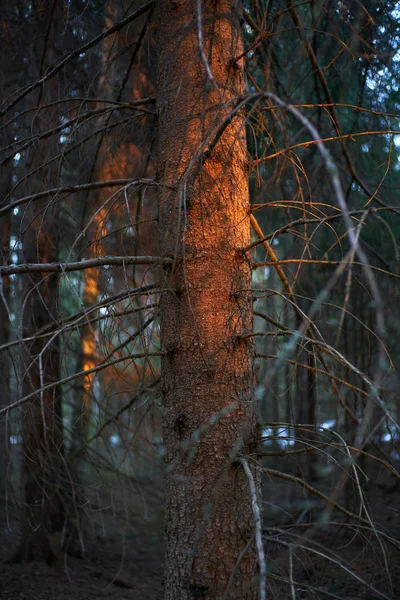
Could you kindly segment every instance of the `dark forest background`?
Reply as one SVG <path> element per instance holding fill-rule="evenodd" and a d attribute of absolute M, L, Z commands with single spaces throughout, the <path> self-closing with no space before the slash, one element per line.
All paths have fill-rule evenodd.
<path fill-rule="evenodd" d="M 7 561 L 3 598 L 53 598 L 42 581 L 64 586 L 66 599 L 82 589 L 88 598 L 117 597 L 162 598 L 163 453 L 158 300 L 163 292 L 159 252 L 156 132 L 156 64 L 153 5 L 123 0 L 0 0 L 0 236 L 0 482 L 2 558 Z M 259 403 L 260 439 L 254 458 L 262 465 L 264 530 L 271 598 L 396 598 L 400 585 L 399 555 L 399 359 L 400 200 L 399 123 L 400 3 L 392 0 L 245 1 L 242 21 L 245 49 L 247 133 L 252 213 L 253 243 L 248 255 L 253 264 L 254 332 L 257 380 L 253 396 Z M 56 582 L 51 570 L 40 575 L 36 595 L 17 596 L 27 589 L 23 575 L 31 560 L 49 562 L 62 556 Z M 47 526 L 34 529 L 32 523 L 45 521 Z M 340 180 L 343 198 L 334 186 Z"/>

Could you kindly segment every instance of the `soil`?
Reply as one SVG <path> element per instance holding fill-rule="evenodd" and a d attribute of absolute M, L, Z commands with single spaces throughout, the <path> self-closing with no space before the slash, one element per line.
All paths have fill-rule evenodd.
<path fill-rule="evenodd" d="M 331 598 L 340 598 L 351 600 L 400 599 L 400 550 L 389 543 L 391 537 L 400 540 L 400 491 L 395 479 L 386 470 L 370 473 L 370 483 L 365 492 L 365 499 L 378 529 L 389 537 L 378 536 L 366 528 L 354 529 L 354 522 L 335 512 L 329 514 L 330 524 L 325 523 L 327 514 L 325 502 L 309 496 L 295 485 L 267 477 L 264 488 L 264 520 L 267 539 L 265 545 L 269 576 L 268 600 L 305 600 Z M 92 600 L 106 598 L 112 600 L 161 600 L 163 596 L 163 481 L 161 472 L 156 472 L 147 480 L 122 479 L 89 490 L 91 531 L 90 552 L 85 559 L 72 558 L 60 551 L 60 534 L 53 535 L 52 546 L 57 559 L 52 565 L 35 563 L 17 564 L 8 561 L 13 555 L 17 546 L 20 521 L 16 500 L 8 497 L 6 519 L 1 518 L 0 542 L 0 600 Z M 328 492 L 329 485 L 326 481 L 323 485 Z M 311 520 L 318 525 L 310 526 Z"/>
<path fill-rule="evenodd" d="M 20 519 L 15 502 L 8 500 L 8 528 L 2 518 L 0 533 L 0 600 L 94 600 L 106 598 L 110 600 L 158 600 L 163 598 L 162 582 L 163 572 L 163 521 L 162 474 L 158 473 L 150 480 L 134 481 L 126 479 L 87 492 L 91 503 L 89 544 L 87 556 L 82 559 L 72 557 L 61 551 L 61 533 L 54 534 L 51 539 L 51 546 L 56 559 L 52 564 L 34 563 L 16 564 L 13 559 L 19 540 Z"/>

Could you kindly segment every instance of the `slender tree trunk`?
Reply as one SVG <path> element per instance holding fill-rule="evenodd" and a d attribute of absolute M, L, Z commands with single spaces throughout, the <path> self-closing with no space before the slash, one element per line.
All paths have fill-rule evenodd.
<path fill-rule="evenodd" d="M 47 391 L 41 391 L 44 385 L 60 380 L 60 337 L 50 340 L 34 337 L 42 328 L 54 325 L 58 319 L 58 274 L 32 273 L 25 276 L 22 303 L 22 322 L 23 336 L 32 340 L 24 344 L 22 351 L 22 395 L 28 395 L 36 392 L 36 396 L 23 406 L 23 456 L 22 463 L 25 512 L 20 543 L 15 560 L 52 560 L 53 554 L 50 545 L 50 534 L 61 528 L 64 522 L 63 479 L 66 475 L 65 466 L 61 401 L 61 390 L 59 386 Z M 58 244 L 59 204 L 42 200 L 28 206 L 21 221 L 21 237 L 23 245 L 23 259 L 27 262 L 56 262 L 58 258 Z M 62 7 L 56 3 L 43 2 L 35 5 L 37 31 L 43 42 L 41 60 L 32 65 L 40 78 L 44 71 L 58 56 L 57 44 L 62 30 Z M 34 178 L 28 180 L 31 191 L 56 187 L 58 183 L 57 167 L 48 165 L 47 161 L 58 153 L 58 139 L 54 136 L 43 142 L 26 156 L 26 168 L 36 167 L 37 171 Z M 57 100 L 59 91 L 57 81 L 53 80 L 46 89 L 40 89 L 36 97 L 36 107 Z M 39 120 L 33 125 L 40 134 L 43 127 L 53 128 L 58 122 L 57 110 L 54 105 L 48 110 L 46 123 Z"/>
<path fill-rule="evenodd" d="M 8 342 L 10 334 L 10 324 L 8 311 L 10 295 L 10 283 L 9 278 L 5 277 L 0 282 L 1 289 L 0 302 L 0 345 Z M 8 458 L 8 444 L 7 433 L 6 416 L 0 419 L 0 507 L 2 503 L 5 494 L 6 477 Z M 10 362 L 9 349 L 0 353 L 0 384 L 1 388 L 0 401 L 0 408 L 7 406 L 10 402 Z M 0 261 L 2 265 L 7 264 L 10 252 L 10 216 L 9 214 L 0 219 Z M 5 173 L 0 182 L 0 189 L 4 198 L 6 196 L 10 187 L 11 175 L 10 169 L 4 169 Z"/>
<path fill-rule="evenodd" d="M 64 522 L 64 509 L 62 489 L 64 482 L 60 481 L 65 474 L 65 467 L 61 399 L 61 390 L 59 386 L 45 392 L 40 391 L 45 385 L 57 381 L 60 377 L 60 337 L 50 340 L 33 337 L 43 328 L 57 322 L 58 316 L 59 274 L 31 273 L 25 277 L 22 307 L 23 336 L 32 340 L 23 344 L 22 392 L 24 396 L 37 392 L 36 396 L 25 404 L 23 415 L 23 467 L 25 514 L 20 546 L 17 553 L 17 560 L 45 560 L 49 562 L 52 558 L 49 537 L 53 531 L 61 529 Z M 57 205 L 48 206 L 44 200 L 27 209 L 26 219 L 22 220 L 24 261 L 29 262 L 56 262 L 58 258 L 58 212 Z M 53 173 L 43 174 L 45 186 L 54 186 Z M 53 143 L 49 145 L 38 160 L 54 154 Z"/>
<path fill-rule="evenodd" d="M 68 518 L 62 541 L 62 547 L 70 555 L 80 557 L 84 556 L 88 549 L 87 525 L 82 507 L 85 503 L 84 487 L 86 478 L 85 473 L 88 457 L 88 441 L 90 434 L 92 408 L 95 400 L 94 391 L 96 373 L 88 373 L 76 384 L 72 420 L 72 432 L 68 460 L 68 465 L 71 477 L 71 493 L 67 503 L 68 509 Z M 98 332 L 97 323 L 86 322 L 81 329 L 81 345 L 76 362 L 76 372 L 89 371 L 98 364 Z M 101 239 L 104 234 L 104 223 L 106 216 L 106 209 L 101 209 L 106 198 L 104 194 L 99 193 L 94 195 L 94 202 L 95 214 L 90 228 L 91 242 L 85 254 L 86 259 L 102 256 Z M 98 302 L 100 294 L 101 280 L 101 270 L 98 266 L 84 270 L 83 277 L 82 305 L 88 310 Z M 99 180 L 110 178 L 105 167 L 101 165 L 96 171 Z M 90 316 L 95 318 L 96 314 L 92 311 Z"/>
<path fill-rule="evenodd" d="M 216 140 L 215 131 L 234 106 L 234 99 L 244 93 L 243 64 L 232 60 L 243 51 L 238 13 L 229 0 L 202 3 L 202 29 L 198 29 L 198 7 L 196 1 L 158 0 L 157 5 L 159 152 L 159 175 L 161 187 L 160 218 L 162 253 L 175 259 L 174 267 L 167 273 L 166 290 L 162 297 L 160 313 L 163 356 L 162 383 L 166 412 L 163 434 L 167 451 L 165 600 L 191 600 L 196 598 L 250 600 L 256 597 L 255 586 L 256 565 L 253 535 L 254 528 L 248 480 L 237 458 L 254 450 L 256 418 L 251 398 L 253 380 L 252 365 L 253 346 L 241 337 L 252 329 L 251 267 L 240 249 L 250 242 L 249 199 L 244 118 L 236 115 Z M 201 155 L 204 140 L 210 153 Z M 171 192 L 165 185 L 173 186 L 177 191 Z"/>
<path fill-rule="evenodd" d="M 2 0 L 2 52 L 3 56 L 2 75 L 0 79 L 0 94 L 5 100 L 14 90 L 12 61 L 8 60 L 12 53 L 13 25 L 10 16 L 12 12 L 12 0 Z M 5 344 L 10 341 L 11 328 L 9 311 L 10 305 L 10 280 L 7 276 L 0 280 L 0 345 Z M 0 507 L 6 494 L 8 460 L 9 462 L 8 415 L 0 419 Z M 11 403 L 11 388 L 10 384 L 12 363 L 10 349 L 0 352 L 0 407 L 3 408 Z M 0 218 L 0 265 L 7 265 L 10 261 L 11 212 Z M 6 202 L 13 185 L 13 164 L 5 164 L 0 171 L 0 203 L 3 207 Z M 12 132 L 3 127 L 0 136 L 0 146 L 7 147 L 12 141 Z"/>
<path fill-rule="evenodd" d="M 62 417 L 61 410 L 61 390 L 59 386 L 47 391 L 41 391 L 45 385 L 57 381 L 60 377 L 60 349 L 58 336 L 52 340 L 33 337 L 44 328 L 56 324 L 58 317 L 58 292 L 59 274 L 38 273 L 26 274 L 24 281 L 24 292 L 22 300 L 22 311 L 23 337 L 31 339 L 22 346 L 22 396 L 37 392 L 35 396 L 24 405 L 22 426 L 23 442 L 22 466 L 23 472 L 23 496 L 25 504 L 25 512 L 20 545 L 16 555 L 17 560 L 45 560 L 49 562 L 53 559 L 49 538 L 53 531 L 61 529 L 64 520 L 61 478 L 65 472 Z M 58 236 L 57 232 L 58 214 L 57 205 L 48 206 L 45 201 L 30 206 L 21 224 L 23 235 L 23 259 L 28 262 L 54 262 L 58 260 Z M 45 160 L 55 150 L 50 143 L 38 160 Z M 43 174 L 45 186 L 54 184 L 51 173 Z"/>
<path fill-rule="evenodd" d="M 68 502 L 68 523 L 63 535 L 62 546 L 72 556 L 82 556 L 87 552 L 88 544 L 84 515 L 81 507 L 84 503 L 85 468 L 87 464 L 87 450 L 94 393 L 95 373 L 88 373 L 76 387 L 72 419 L 72 435 L 69 456 L 69 462 L 73 491 Z M 110 192 L 105 188 L 87 196 L 83 208 L 82 227 L 86 218 L 92 218 L 88 229 L 89 237 L 89 244 L 84 252 L 85 259 L 89 259 L 102 256 L 102 237 L 104 233 L 104 223 L 107 217 L 107 210 L 104 206 Z M 113 99 L 114 69 L 114 61 L 118 43 L 114 35 L 103 39 L 101 56 L 102 68 L 98 83 L 98 96 Z M 96 366 L 98 324 L 87 322 L 81 329 L 81 346 L 76 363 L 76 372 L 88 371 Z M 87 310 L 98 302 L 100 291 L 101 269 L 97 267 L 84 270 L 83 283 L 82 304 Z M 108 154 L 107 140 L 103 139 L 106 133 L 102 133 L 94 154 L 91 172 L 91 179 L 100 181 L 113 178 L 107 163 L 110 158 Z M 104 29 L 113 25 L 118 19 L 115 0 L 108 0 L 104 8 Z M 99 125 L 105 127 L 109 117 L 107 115 L 99 119 Z M 82 238 L 82 245 L 86 243 L 86 238 Z"/>
<path fill-rule="evenodd" d="M 60 476 L 64 468 L 61 405 L 61 393 L 59 387 L 44 392 L 40 391 L 43 385 L 55 381 L 59 378 L 59 347 L 56 341 L 45 350 L 43 340 L 36 340 L 25 347 L 23 383 L 23 395 L 38 391 L 37 395 L 25 405 L 23 431 L 23 464 L 25 515 L 20 547 L 17 553 L 17 560 L 29 560 L 44 559 L 50 563 L 52 556 L 49 540 L 51 532 L 61 528 L 63 521 L 63 507 L 60 489 Z M 29 282 L 26 287 L 23 334 L 27 337 L 49 323 L 49 319 L 55 316 L 58 291 L 58 275 L 52 275 L 45 277 L 41 274 L 29 276 Z M 53 262 L 57 255 L 49 247 L 47 253 L 43 248 L 43 236 L 41 236 L 40 257 L 45 262 Z"/>
<path fill-rule="evenodd" d="M 87 201 L 92 200 L 93 215 L 89 229 L 90 237 L 89 247 L 84 255 L 88 259 L 103 255 L 102 246 L 102 236 L 106 235 L 105 224 L 107 217 L 107 210 L 104 205 L 108 198 L 109 192 L 106 188 L 94 193 Z M 102 69 L 98 84 L 98 95 L 109 99 L 113 99 L 113 87 L 115 78 L 114 63 L 118 48 L 115 36 L 111 36 L 104 39 L 102 43 Z M 81 329 L 82 343 L 82 350 L 78 359 L 77 370 L 87 371 L 96 366 L 96 350 L 97 346 L 96 331 L 97 325 L 88 323 Z M 111 167 L 112 157 L 109 153 L 109 141 L 102 132 L 95 151 L 92 173 L 94 181 L 112 179 Z M 79 429 L 82 438 L 77 442 L 84 445 L 87 441 L 91 406 L 91 400 L 93 393 L 94 374 L 90 374 L 84 377 L 81 389 L 82 394 L 78 401 L 82 423 Z M 100 291 L 101 268 L 91 268 L 84 271 L 82 304 L 88 309 L 97 303 Z M 117 1 L 113 0 L 108 0 L 105 5 L 104 12 L 104 28 L 112 27 L 118 19 Z M 109 118 L 107 114 L 99 120 L 99 125 L 106 127 Z M 85 215 L 89 214 L 85 207 L 84 211 Z M 101 104 L 97 104 L 95 108 L 100 108 Z"/>

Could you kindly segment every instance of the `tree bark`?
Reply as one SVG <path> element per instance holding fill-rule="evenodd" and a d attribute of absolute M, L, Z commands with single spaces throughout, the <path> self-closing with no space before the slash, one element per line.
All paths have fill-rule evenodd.
<path fill-rule="evenodd" d="M 74 492 L 68 502 L 69 518 L 62 545 L 66 552 L 74 556 L 84 556 L 88 548 L 87 529 L 83 511 L 80 507 L 85 505 L 84 483 L 88 456 L 88 442 L 90 430 L 92 407 L 95 400 L 94 388 L 96 373 L 89 372 L 76 387 L 72 419 L 72 436 L 68 462 L 74 489 Z M 107 208 L 104 206 L 110 192 L 105 188 L 88 194 L 85 198 L 82 216 L 82 229 L 86 220 L 90 218 L 90 225 L 88 229 L 89 245 L 85 237 L 81 239 L 81 251 L 87 261 L 104 256 L 102 245 L 102 237 L 106 234 Z M 104 39 L 101 46 L 101 71 L 98 83 L 98 96 L 113 99 L 113 87 L 115 79 L 114 64 L 117 47 L 116 36 L 109 36 Z M 97 362 L 98 334 L 97 324 L 87 322 L 81 329 L 81 346 L 76 363 L 76 372 L 89 371 L 95 367 Z M 102 133 L 95 147 L 90 179 L 95 181 L 111 179 L 112 175 L 107 163 L 112 160 L 109 155 L 108 142 Z M 98 302 L 101 285 L 101 266 L 85 269 L 83 276 L 82 304 L 87 310 Z M 118 22 L 118 12 L 115 0 L 108 0 L 104 6 L 104 31 Z M 99 120 L 99 125 L 105 128 L 110 118 L 106 112 Z M 94 108 L 100 108 L 97 102 Z"/>
<path fill-rule="evenodd" d="M 23 498 L 26 506 L 20 544 L 15 560 L 45 560 L 50 563 L 53 558 L 49 537 L 53 531 L 61 529 L 64 521 L 64 510 L 61 478 L 65 476 L 64 461 L 63 427 L 61 409 L 61 390 L 59 386 L 42 392 L 41 388 L 60 379 L 60 345 L 58 337 L 51 341 L 33 337 L 39 330 L 58 321 L 58 274 L 37 272 L 25 276 L 22 309 L 23 336 L 32 340 L 22 346 L 22 396 L 36 392 L 35 396 L 24 406 L 22 427 L 23 443 L 22 469 L 23 473 Z M 43 201 L 26 210 L 26 218 L 22 222 L 24 259 L 32 262 L 40 259 L 43 263 L 56 261 L 58 257 L 57 209 Z"/>
<path fill-rule="evenodd" d="M 36 396 L 24 405 L 22 426 L 23 438 L 23 455 L 22 459 L 24 514 L 20 544 L 16 554 L 15 560 L 43 560 L 50 562 L 54 558 L 50 543 L 50 533 L 61 529 L 64 523 L 65 509 L 62 489 L 66 480 L 60 385 L 50 390 L 41 391 L 42 386 L 60 380 L 60 343 L 58 336 L 51 341 L 35 338 L 22 346 L 21 392 L 23 396 L 37 392 Z M 23 246 L 23 261 L 45 263 L 58 261 L 59 229 L 59 206 L 43 199 L 28 206 L 21 220 L 21 238 Z M 43 328 L 58 321 L 58 293 L 59 275 L 55 273 L 35 272 L 25 276 L 22 303 L 23 337 L 32 338 Z M 31 64 L 38 78 L 59 55 L 58 45 L 63 25 L 62 6 L 57 4 L 44 2 L 35 4 L 36 29 L 43 59 Z M 33 192 L 47 187 L 54 188 L 59 183 L 57 168 L 46 163 L 58 153 L 58 139 L 52 136 L 25 156 L 25 163 L 27 170 L 34 165 L 38 170 L 34 178 L 28 178 L 27 183 Z M 53 80 L 46 89 L 40 89 L 35 100 L 35 107 L 57 100 L 59 91 L 57 81 Z M 32 132 L 40 131 L 43 126 L 51 128 L 59 121 L 55 104 L 47 112 L 46 124 L 39 122 L 31 125 Z"/>
<path fill-rule="evenodd" d="M 4 278 L 0 285 L 0 345 L 5 344 L 9 342 L 10 334 L 10 323 L 8 311 L 10 296 L 10 285 L 9 278 Z M 9 458 L 8 451 L 8 443 L 6 418 L 0 418 L 0 507 L 6 495 L 7 467 Z M 0 408 L 6 407 L 10 402 L 10 359 L 9 350 L 5 350 L 0 355 L 0 384 L 1 388 L 0 403 Z M 0 219 L 0 258 L 1 264 L 6 264 L 9 259 L 10 251 L 10 226 L 11 224 L 10 215 L 6 215 Z M 4 173 L 0 180 L 0 189 L 3 197 L 6 197 L 10 188 L 11 176 L 10 169 L 5 168 Z"/>
<path fill-rule="evenodd" d="M 174 258 L 174 265 L 166 274 L 166 292 L 162 295 L 160 311 L 162 348 L 165 353 L 162 363 L 162 384 L 166 413 L 164 424 L 167 469 L 166 486 L 166 540 L 165 599 L 191 600 L 197 598 L 250 600 L 256 597 L 255 581 L 256 565 L 253 536 L 254 529 L 248 480 L 236 457 L 254 452 L 256 417 L 251 397 L 253 380 L 252 363 L 253 345 L 241 337 L 252 329 L 251 267 L 241 250 L 250 241 L 248 179 L 246 153 L 245 122 L 242 114 L 237 114 L 216 140 L 215 132 L 232 109 L 236 98 L 244 93 L 243 64 L 233 60 L 243 52 L 238 12 L 231 1 L 201 2 L 201 28 L 196 1 L 158 0 L 157 8 L 158 86 L 157 90 L 159 173 L 161 187 L 160 222 L 162 255 Z M 173 194 L 162 185 L 176 186 Z M 260 480 L 252 466 L 258 486 Z"/>
<path fill-rule="evenodd" d="M 11 58 L 14 56 L 15 48 L 13 44 L 14 36 L 13 22 L 10 17 L 12 13 L 12 2 L 4 0 L 2 4 L 2 76 L 0 80 L 0 95 L 4 98 L 8 97 L 15 91 L 15 84 L 14 75 L 15 71 L 20 72 L 15 67 Z M 9 452 L 9 420 L 8 415 L 0 419 L 0 507 L 6 499 L 7 481 L 7 473 L 10 459 Z M 0 284 L 0 345 L 9 343 L 11 335 L 11 326 L 9 313 L 11 294 L 9 278 L 3 278 Z M 10 384 L 12 359 L 10 348 L 0 352 L 0 408 L 4 408 L 11 403 L 11 388 Z M 10 256 L 17 248 L 10 249 L 11 233 L 11 212 L 5 212 L 0 218 L 0 263 L 3 267 L 10 262 Z M 9 194 L 13 186 L 13 164 L 7 164 L 0 169 L 0 198 L 1 208 L 7 209 L 10 202 Z M 12 132 L 6 128 L 2 128 L 0 135 L 0 147 L 6 147 L 13 142 Z"/>

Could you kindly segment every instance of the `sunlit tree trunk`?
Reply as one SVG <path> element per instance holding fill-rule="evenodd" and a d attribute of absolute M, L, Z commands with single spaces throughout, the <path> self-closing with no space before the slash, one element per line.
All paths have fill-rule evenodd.
<path fill-rule="evenodd" d="M 174 265 L 166 275 L 166 289 L 161 299 L 162 383 L 165 406 L 164 436 L 167 453 L 165 599 L 184 600 L 199 598 L 251 600 L 256 597 L 254 579 L 256 574 L 251 503 L 249 484 L 238 457 L 253 451 L 256 423 L 252 400 L 252 344 L 242 336 L 252 331 L 251 269 L 247 257 L 239 250 L 250 242 L 249 201 L 244 118 L 238 113 L 223 131 L 216 131 L 235 105 L 234 99 L 244 93 L 243 64 L 235 60 L 243 51 L 238 11 L 229 0 L 202 3 L 201 32 L 198 23 L 198 4 L 194 1 L 158 0 L 157 6 L 159 161 L 161 246 L 164 255 L 174 257 Z"/>

